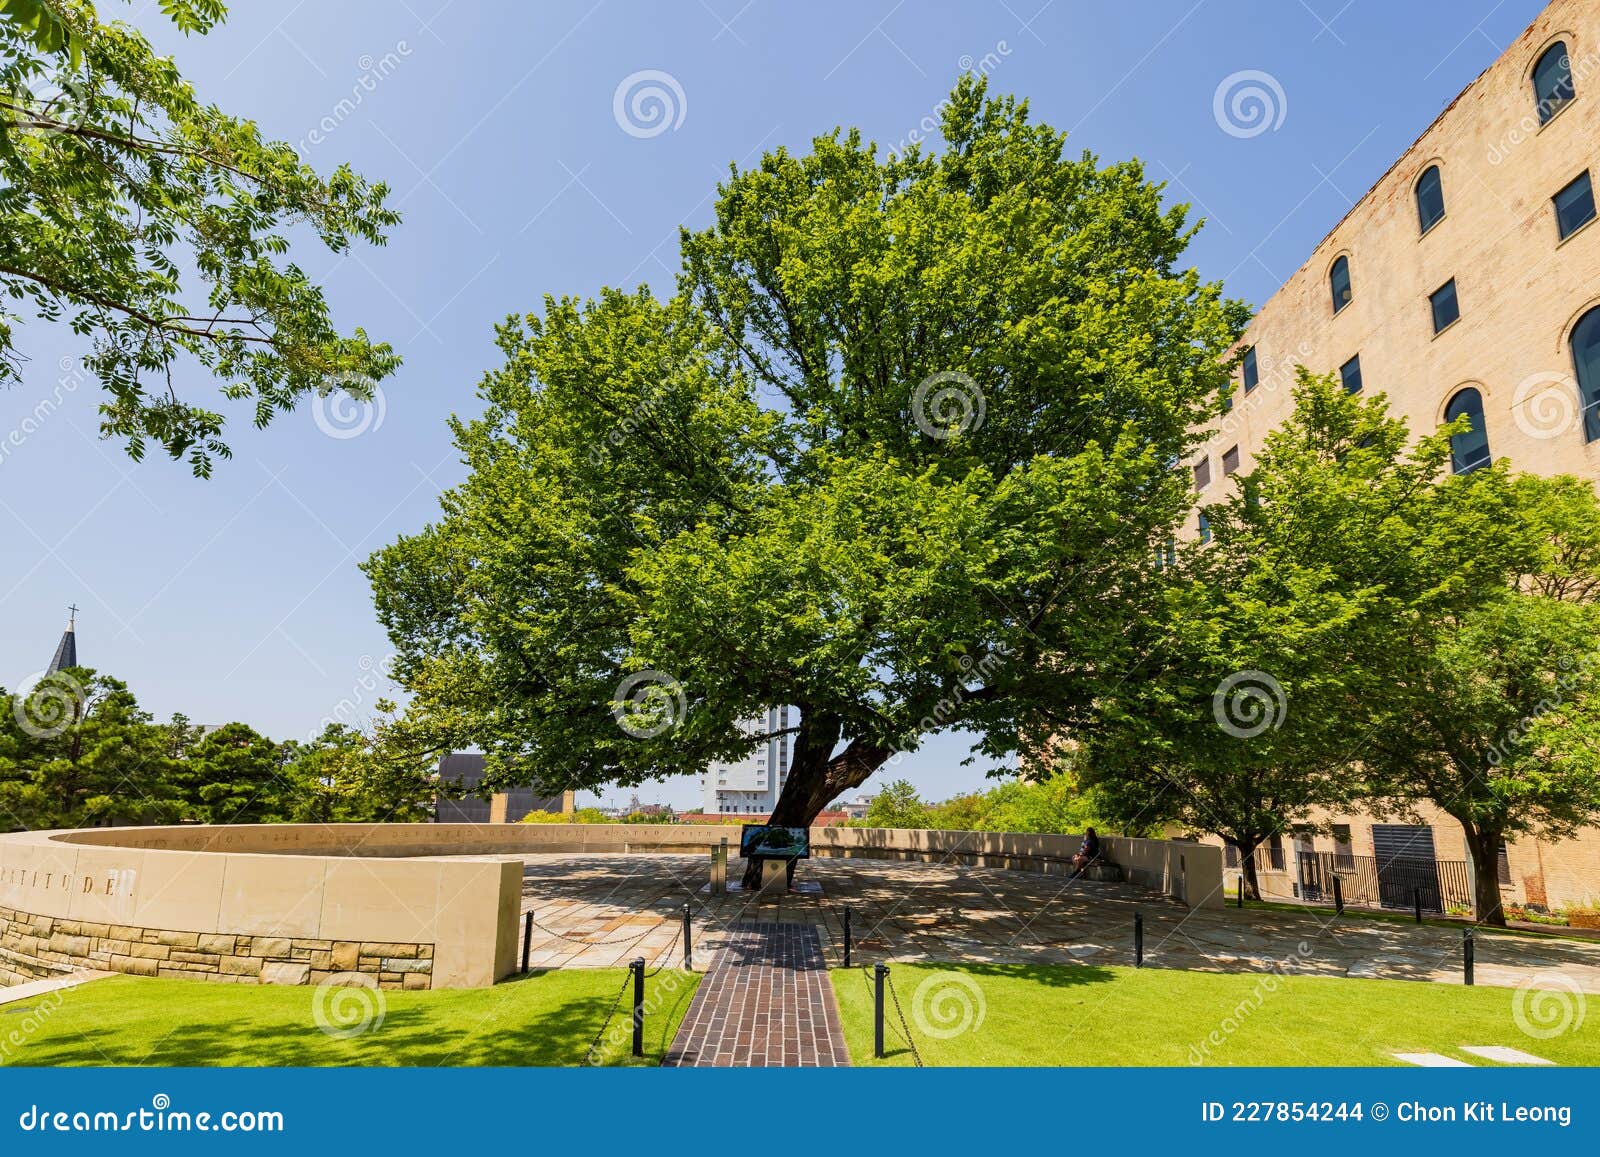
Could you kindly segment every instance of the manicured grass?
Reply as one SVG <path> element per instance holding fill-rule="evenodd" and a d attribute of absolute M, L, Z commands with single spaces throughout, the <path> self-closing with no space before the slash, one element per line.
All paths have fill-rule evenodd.
<path fill-rule="evenodd" d="M 114 978 L 0 1008 L 0 1062 L 16 1065 L 363 1066 L 580 1065 L 627 975 L 626 970 L 559 970 L 532 974 L 484 990 L 383 991 L 381 1025 L 372 1014 L 377 994 L 369 990 L 229 985 L 166 979 Z M 687 1009 L 699 976 L 666 970 L 646 980 L 645 1059 L 631 1058 L 631 983 L 596 1053 L 598 1064 L 658 1064 Z M 370 1021 L 368 1030 L 346 1037 L 330 1035 L 318 1024 L 318 1008 L 323 1022 L 336 1029 Z"/>
<path fill-rule="evenodd" d="M 951 1066 L 1062 1065 L 1315 1065 L 1397 1065 L 1394 1052 L 1435 1052 L 1479 1066 L 1492 1063 L 1459 1051 L 1462 1045 L 1505 1045 L 1566 1065 L 1600 1065 L 1600 996 L 1578 1030 L 1535 1040 L 1519 1029 L 1513 1012 L 1518 996 L 1511 989 L 1261 973 L 1225 974 L 1120 967 L 896 964 L 890 973 L 913 1038 L 926 1064 Z M 877 1062 L 872 1055 L 872 995 L 868 974 L 858 969 L 831 972 L 853 1064 L 912 1064 L 891 999 L 888 1004 L 887 1058 Z M 1563 1000 L 1576 1020 L 1582 998 L 1551 991 L 1544 1012 Z M 971 1027 L 944 1040 L 929 1034 L 964 1024 Z"/>

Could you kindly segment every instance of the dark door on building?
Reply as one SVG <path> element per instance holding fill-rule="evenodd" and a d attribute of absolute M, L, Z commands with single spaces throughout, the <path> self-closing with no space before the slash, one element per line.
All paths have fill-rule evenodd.
<path fill-rule="evenodd" d="M 1439 912 L 1443 910 L 1432 827 L 1407 825 L 1373 825 L 1372 830 L 1380 904 L 1388 908 L 1408 909 L 1413 907 L 1419 897 L 1424 911 Z"/>
<path fill-rule="evenodd" d="M 1324 883 L 1322 877 L 1320 858 L 1314 851 L 1314 842 L 1311 836 L 1297 835 L 1294 842 L 1298 871 L 1298 884 L 1300 895 L 1303 899 L 1316 901 L 1323 899 Z"/>

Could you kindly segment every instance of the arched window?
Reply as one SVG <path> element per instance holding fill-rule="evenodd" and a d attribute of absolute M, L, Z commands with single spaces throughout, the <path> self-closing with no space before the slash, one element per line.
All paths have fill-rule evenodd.
<path fill-rule="evenodd" d="M 1533 81 L 1540 124 L 1546 123 L 1563 107 L 1575 97 L 1570 57 L 1565 42 L 1557 41 L 1542 55 L 1533 70 Z"/>
<path fill-rule="evenodd" d="M 1433 228 L 1445 215 L 1445 205 L 1442 187 L 1442 178 L 1438 166 L 1432 166 L 1423 173 L 1416 186 L 1416 198 L 1420 222 L 1421 232 L 1425 234 Z"/>
<path fill-rule="evenodd" d="M 1574 329 L 1571 341 L 1580 397 L 1583 408 L 1585 441 L 1591 442 L 1600 439 L 1600 307 L 1587 312 Z"/>
<path fill-rule="evenodd" d="M 1352 285 L 1348 257 L 1340 256 L 1333 264 L 1329 277 L 1333 303 L 1333 309 L 1336 314 L 1352 300 Z"/>
<path fill-rule="evenodd" d="M 1468 473 L 1488 465 L 1492 460 L 1489 447 L 1481 395 L 1477 389 L 1469 387 L 1457 392 L 1447 406 L 1444 417 L 1447 424 L 1465 415 L 1470 420 L 1470 428 L 1465 432 L 1452 435 L 1451 442 L 1453 471 L 1458 474 Z"/>

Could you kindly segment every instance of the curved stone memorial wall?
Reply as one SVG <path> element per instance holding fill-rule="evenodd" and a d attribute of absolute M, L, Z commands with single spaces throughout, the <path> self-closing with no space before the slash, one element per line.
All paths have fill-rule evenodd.
<path fill-rule="evenodd" d="M 86 968 L 227 982 L 291 984 L 361 983 L 393 988 L 481 987 L 508 975 L 515 967 L 522 896 L 521 857 L 532 854 L 704 853 L 725 838 L 736 849 L 739 829 L 722 825 L 345 824 L 151 827 L 0 834 L 0 985 Z M 819 827 L 812 832 L 813 854 L 956 862 L 996 868 L 1061 872 L 1079 844 L 1076 836 Z M 1198 907 L 1222 905 L 1221 850 L 1191 843 L 1105 837 L 1102 846 L 1132 881 Z"/>

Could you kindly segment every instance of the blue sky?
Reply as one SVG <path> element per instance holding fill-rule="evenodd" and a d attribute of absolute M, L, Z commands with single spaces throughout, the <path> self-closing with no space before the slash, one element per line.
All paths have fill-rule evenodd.
<path fill-rule="evenodd" d="M 342 416 L 305 406 L 258 433 L 238 414 L 228 436 L 236 455 L 204 483 L 162 458 L 136 465 L 96 436 L 98 389 L 61 371 L 81 345 L 65 330 L 27 321 L 18 344 L 32 360 L 23 386 L 0 395 L 0 434 L 14 430 L 47 398 L 61 404 L 0 461 L 0 685 L 13 687 L 46 664 L 74 600 L 83 662 L 127 680 L 158 716 L 181 709 L 200 722 L 242 719 L 279 738 L 304 736 L 345 703 L 364 716 L 389 650 L 357 564 L 373 550 L 432 518 L 438 494 L 461 476 L 444 422 L 477 412 L 476 380 L 495 359 L 491 325 L 508 313 L 538 310 L 545 294 L 593 295 L 601 286 L 671 285 L 679 225 L 702 226 L 726 166 L 847 124 L 888 145 L 917 130 L 964 68 L 986 70 L 993 89 L 1028 97 L 1035 116 L 1072 132 L 1068 145 L 1112 160 L 1136 156 L 1207 224 L 1189 253 L 1197 268 L 1252 304 L 1263 302 L 1388 165 L 1539 11 L 1540 0 L 1468 0 L 1400 4 L 1370 0 L 1006 0 L 1002 2 L 695 0 L 660 5 L 628 0 L 362 0 L 236 5 L 228 22 L 208 37 L 185 39 L 163 25 L 153 3 L 101 0 L 101 16 L 132 19 L 175 59 L 203 96 L 295 144 L 323 171 L 343 161 L 390 183 L 405 220 L 386 247 L 337 258 L 307 246 L 296 257 L 324 282 L 338 322 L 393 342 L 407 360 L 375 409 Z M 941 736 L 894 768 L 937 798 L 980 783 L 959 739 Z M 663 72 L 671 125 L 615 115 L 615 98 L 626 77 Z M 1232 89 L 1256 87 L 1270 102 L 1267 123 L 1216 114 L 1218 87 L 1241 72 Z M 640 793 L 690 803 L 695 791 L 680 783 Z M 196 375 L 182 389 L 215 398 L 213 384 Z"/>

